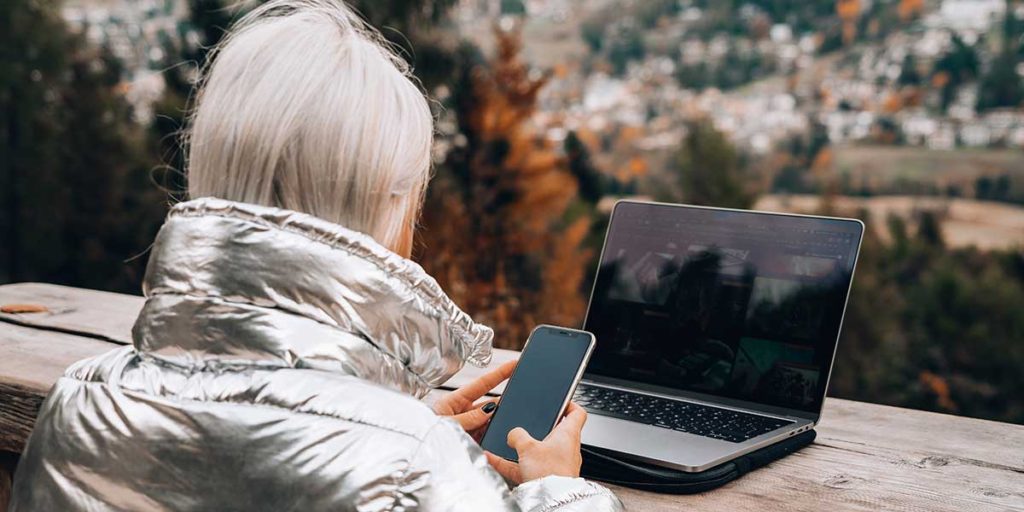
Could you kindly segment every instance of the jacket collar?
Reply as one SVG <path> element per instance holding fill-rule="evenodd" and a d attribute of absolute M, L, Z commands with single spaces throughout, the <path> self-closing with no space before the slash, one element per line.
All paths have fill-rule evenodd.
<path fill-rule="evenodd" d="M 250 365 L 319 369 L 352 374 L 419 395 L 449 379 L 466 362 L 482 367 L 490 361 L 493 331 L 475 322 L 446 296 L 437 283 L 419 265 L 384 248 L 368 236 L 299 212 L 207 198 L 181 203 L 173 207 L 154 244 L 143 287 L 147 302 L 132 333 L 139 354 L 165 363 L 195 367 Z"/>

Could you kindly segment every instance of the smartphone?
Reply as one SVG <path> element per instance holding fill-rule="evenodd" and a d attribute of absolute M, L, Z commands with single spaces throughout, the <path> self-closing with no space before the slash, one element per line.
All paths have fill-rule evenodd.
<path fill-rule="evenodd" d="M 589 332 L 541 324 L 531 332 L 514 371 L 508 382 L 481 442 L 484 449 L 511 461 L 518 461 L 517 453 L 507 445 L 507 435 L 513 428 L 522 427 L 535 439 L 542 440 L 547 436 L 564 413 L 588 362 L 595 343 L 595 337 Z"/>

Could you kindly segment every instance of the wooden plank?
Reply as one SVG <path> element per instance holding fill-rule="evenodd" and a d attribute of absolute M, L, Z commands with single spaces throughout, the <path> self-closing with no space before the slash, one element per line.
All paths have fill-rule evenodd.
<path fill-rule="evenodd" d="M 911 455 L 902 463 L 934 466 L 978 463 L 1008 468 L 1024 476 L 1024 426 L 965 417 L 830 398 L 826 402 L 820 425 L 818 443 L 827 443 L 849 451 L 860 450 L 867 446 L 875 450 L 916 454 L 925 453 L 929 460 L 914 459 Z M 1018 483 L 1024 491 L 1024 478 Z"/>
<path fill-rule="evenodd" d="M 853 453 L 817 443 L 714 491 L 691 496 L 668 496 L 620 488 L 613 488 L 631 510 L 664 512 L 681 510 L 724 511 L 812 511 L 827 510 L 872 511 L 883 510 L 952 512 L 957 511 L 993 511 L 1024 510 L 1020 476 L 1000 470 L 975 467 L 951 468 L 927 468 L 893 464 L 884 457 L 868 453 Z"/>
<path fill-rule="evenodd" d="M 651 511 L 704 510 L 873 510 L 942 511 L 965 510 L 1024 510 L 1024 426 L 1020 426 L 829 398 L 826 405 L 816 444 L 717 490 L 693 496 L 672 496 L 614 488 L 630 510 Z M 115 345 L 95 339 L 39 330 L 53 328 L 126 343 L 132 322 L 141 304 L 141 298 L 44 285 L 0 285 L 0 302 L 42 297 L 62 311 L 31 318 L 31 328 L 19 314 L 19 326 L 0 324 L 0 386 L 0 403 L 22 402 L 17 412 L 0 410 L 0 432 L 9 430 L 4 417 L 19 418 L 18 425 L 28 425 L 46 391 L 69 363 L 107 350 Z M 445 389 L 462 386 L 487 370 L 467 366 L 444 385 Z M 517 357 L 517 352 L 496 350 L 493 365 Z M 447 391 L 435 390 L 425 400 L 430 402 Z M 28 435 L 24 427 L 19 435 Z"/>
<path fill-rule="evenodd" d="M 24 284 L 0 286 L 0 304 L 21 303 L 39 303 L 51 310 L 47 314 L 0 314 L 0 450 L 21 453 L 30 433 L 40 406 L 49 390 L 66 368 L 76 361 L 108 351 L 120 345 L 98 339 L 116 336 L 125 337 L 117 331 L 124 328 L 126 314 L 131 314 L 137 298 L 115 294 L 48 285 Z M 81 331 L 92 337 L 84 337 L 66 332 Z"/>
<path fill-rule="evenodd" d="M 1024 472 L 1019 468 L 1002 466 L 964 456 L 953 456 L 936 436 L 924 436 L 934 441 L 930 450 L 908 449 L 896 450 L 867 445 L 849 446 L 848 442 L 834 439 L 827 423 L 820 427 L 819 440 L 809 447 L 750 474 L 715 491 L 687 497 L 671 497 L 625 489 L 615 489 L 624 501 L 652 511 L 689 510 L 781 511 L 840 510 L 864 511 L 885 510 L 925 511 L 1024 510 Z M 877 408 L 866 404 L 848 403 L 852 420 L 869 419 L 877 414 Z M 887 431 L 878 431 L 878 437 L 885 436 Z"/>
<path fill-rule="evenodd" d="M 1024 510 L 1024 463 L 1020 447 L 1024 445 L 1024 427 L 833 399 L 828 402 L 844 414 L 834 433 L 828 423 L 819 426 L 819 438 L 813 445 L 714 491 L 690 496 L 663 495 L 610 485 L 630 510 L 664 512 L 684 510 L 721 511 L 817 511 L 822 509 L 861 511 L 891 510 L 912 511 L 987 511 Z M 911 430 L 920 434 L 921 419 L 925 424 L 942 426 L 948 419 L 960 423 L 988 423 L 1007 434 L 1004 445 L 1017 448 L 1007 451 L 1017 457 L 1017 466 L 1005 466 L 964 456 L 953 457 L 947 448 L 952 444 L 964 444 L 962 439 L 940 442 L 926 435 L 905 449 L 878 447 L 835 437 L 853 425 L 874 423 L 876 436 L 881 437 L 892 428 L 906 428 L 908 422 L 915 424 Z M 424 400 L 430 403 L 436 402 L 446 391 L 434 390 Z M 961 448 L 974 455 L 969 444 Z"/>
<path fill-rule="evenodd" d="M 116 344 L 100 340 L 23 326 L 0 323 L 0 451 L 21 452 L 30 433 L 40 406 L 52 386 L 68 366 L 79 360 L 100 354 L 120 346 Z"/>
<path fill-rule="evenodd" d="M 121 346 L 114 343 L 68 334 L 17 325 L 4 324 L 0 323 L 0 382 L 45 394 L 68 366 L 79 360 L 106 352 Z"/>
<path fill-rule="evenodd" d="M 23 452 L 41 406 L 46 396 L 46 392 L 0 382 L 0 452 L 6 452 L 19 453 Z"/>
<path fill-rule="evenodd" d="M 19 283 L 0 286 L 0 306 L 7 304 L 39 304 L 45 306 L 50 312 L 15 314 L 0 313 L 0 321 L 85 335 L 123 344 L 131 344 L 131 328 L 144 302 L 144 297 L 40 283 Z"/>
<path fill-rule="evenodd" d="M 815 444 L 715 491 L 691 496 L 662 495 L 612 486 L 630 510 L 659 511 L 696 510 L 778 511 L 843 510 L 905 510 L 909 511 L 1024 510 L 1024 426 L 828 398 Z M 467 383 L 488 370 L 467 366 L 444 386 Z M 501 350 L 492 365 L 516 356 Z M 435 401 L 444 391 L 434 391 L 426 400 Z M 941 433 L 941 437 L 931 434 L 933 430 Z"/>

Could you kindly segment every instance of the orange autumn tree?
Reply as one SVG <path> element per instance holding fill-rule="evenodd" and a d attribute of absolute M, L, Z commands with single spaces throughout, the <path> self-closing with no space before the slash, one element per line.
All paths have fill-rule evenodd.
<path fill-rule="evenodd" d="M 861 13 L 861 4 L 860 0 L 837 0 L 836 5 L 836 12 L 840 19 L 842 24 L 842 36 L 844 45 L 852 44 L 856 37 L 857 33 L 857 22 Z"/>
<path fill-rule="evenodd" d="M 580 247 L 590 225 L 586 218 L 567 221 L 566 210 L 576 198 L 577 181 L 569 171 L 566 160 L 529 124 L 546 77 L 535 77 L 520 56 L 521 42 L 519 31 L 497 31 L 496 57 L 489 63 L 468 66 L 454 84 L 454 109 L 459 129 L 458 140 L 439 169 L 427 197 L 417 249 L 417 259 L 467 312 L 496 330 L 495 346 L 519 349 L 533 327 L 539 323 L 579 326 L 585 305 L 581 288 L 590 254 Z"/>

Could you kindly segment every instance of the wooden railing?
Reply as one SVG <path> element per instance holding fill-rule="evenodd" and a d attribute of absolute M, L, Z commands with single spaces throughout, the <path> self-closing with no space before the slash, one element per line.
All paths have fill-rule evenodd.
<path fill-rule="evenodd" d="M 912 510 L 917 511 L 1024 510 L 1024 426 L 828 398 L 815 444 L 712 492 L 690 496 L 670 496 L 612 487 L 631 511 L 665 511 Z M 140 297 L 41 284 L 28 283 L 0 286 L 0 304 L 38 304 L 46 307 L 46 313 L 0 313 L 0 474 L 0 510 L 5 510 L 13 464 L 29 436 L 37 411 L 51 386 L 70 363 L 130 343 L 130 328 L 144 300 Z M 468 367 L 426 398 L 430 400 L 478 375 L 482 370 Z M 517 357 L 515 352 L 498 350 L 495 363 Z"/>

